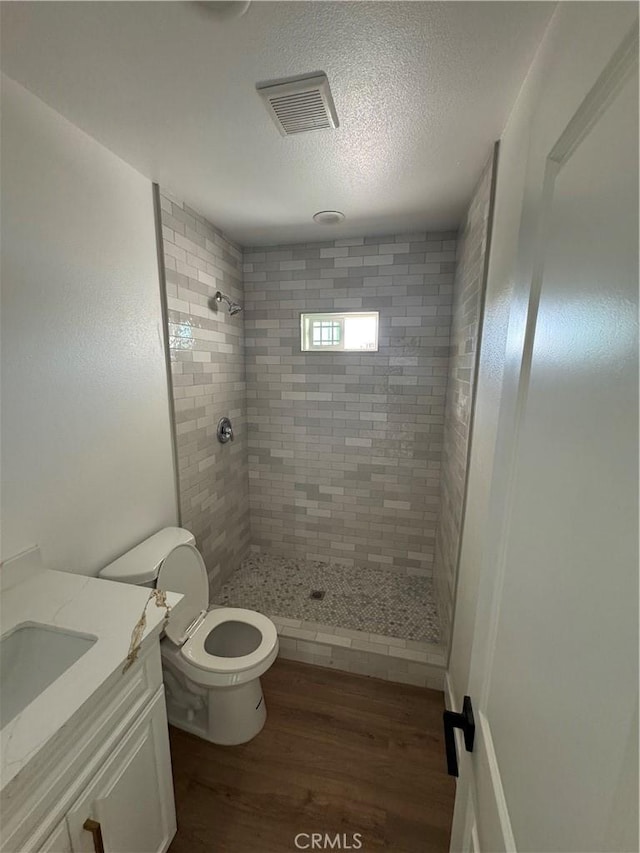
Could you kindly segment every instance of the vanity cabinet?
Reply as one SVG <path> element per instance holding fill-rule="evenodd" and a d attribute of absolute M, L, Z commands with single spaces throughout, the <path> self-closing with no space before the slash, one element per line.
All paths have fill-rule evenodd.
<path fill-rule="evenodd" d="M 113 754 L 99 770 L 84 792 L 68 812 L 66 817 L 73 853 L 144 853 L 161 853 L 166 850 L 175 831 L 175 822 L 164 694 L 161 687 L 155 697 Z"/>
<path fill-rule="evenodd" d="M 37 772 L 37 783 L 14 791 L 15 810 L 8 814 L 6 799 L 3 805 L 3 832 L 2 853 L 140 853 L 165 853 L 176 831 L 176 823 L 166 711 L 158 642 L 155 637 L 152 645 L 126 674 L 114 673 L 113 684 L 107 684 L 70 729 L 37 763 L 49 767 L 43 776 Z"/>

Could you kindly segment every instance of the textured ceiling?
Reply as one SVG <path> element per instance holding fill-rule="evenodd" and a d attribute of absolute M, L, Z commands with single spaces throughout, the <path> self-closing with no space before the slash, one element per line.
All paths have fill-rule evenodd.
<path fill-rule="evenodd" d="M 245 245 L 456 227 L 494 140 L 498 138 L 553 9 L 553 3 L 509 2 L 254 2 L 243 17 L 222 21 L 190 2 L 2 2 L 2 70 L 142 172 L 207 216 L 230 236 Z M 328 75 L 340 121 L 339 129 L 281 138 L 254 89 L 256 82 L 322 70 Z M 324 227 L 311 222 L 312 213 L 326 208 L 343 210 L 348 218 L 342 226 Z"/>

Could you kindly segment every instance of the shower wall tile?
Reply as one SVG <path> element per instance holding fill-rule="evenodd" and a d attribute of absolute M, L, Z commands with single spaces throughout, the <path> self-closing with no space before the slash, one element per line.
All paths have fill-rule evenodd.
<path fill-rule="evenodd" d="M 449 642 L 454 601 L 458 556 L 463 516 L 475 373 L 484 289 L 484 273 L 490 225 L 490 213 L 493 161 L 492 156 L 485 166 L 475 190 L 458 237 L 446 403 L 439 518 L 436 539 L 434 579 L 443 640 Z"/>
<path fill-rule="evenodd" d="M 175 417 L 181 525 L 194 533 L 208 571 L 213 591 L 239 566 L 249 547 L 249 519 L 246 402 L 243 315 L 230 316 L 224 306 L 219 307 L 213 297 L 219 288 L 233 300 L 243 303 L 242 250 L 226 238 L 210 223 L 183 203 L 162 192 L 161 214 L 168 314 L 172 388 Z M 223 415 L 232 418 L 235 440 L 222 445 L 216 438 L 217 423 Z"/>
<path fill-rule="evenodd" d="M 423 233 L 379 238 L 358 238 L 319 243 L 246 249 L 244 253 L 251 538 L 253 546 L 273 554 L 336 562 L 347 566 L 376 565 L 403 573 L 432 574 L 440 493 L 440 479 L 451 308 L 456 249 L 454 233 Z M 379 310 L 380 316 L 378 353 L 300 352 L 300 312 L 352 310 Z"/>

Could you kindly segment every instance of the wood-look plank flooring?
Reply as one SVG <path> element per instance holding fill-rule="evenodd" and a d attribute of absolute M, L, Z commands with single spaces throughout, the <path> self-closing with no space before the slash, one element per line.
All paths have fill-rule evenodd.
<path fill-rule="evenodd" d="M 361 833 L 362 853 L 444 853 L 448 850 L 455 786 L 446 772 L 442 727 L 443 698 L 441 693 L 278 659 L 262 680 L 268 715 L 264 730 L 250 743 L 233 747 L 216 746 L 172 727 L 171 739 L 178 831 L 168 853 L 286 853 L 297 849 L 293 840 L 298 833 L 339 834 L 354 847 L 353 833 Z"/>

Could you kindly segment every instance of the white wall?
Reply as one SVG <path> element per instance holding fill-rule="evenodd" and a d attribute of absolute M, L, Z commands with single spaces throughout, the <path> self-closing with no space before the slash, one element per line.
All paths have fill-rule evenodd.
<path fill-rule="evenodd" d="M 151 183 L 141 175 L 12 80 L 2 77 L 2 557 L 7 558 L 32 544 L 40 544 L 47 566 L 91 575 L 112 558 L 163 525 L 176 523 L 176 502 Z"/>

